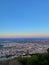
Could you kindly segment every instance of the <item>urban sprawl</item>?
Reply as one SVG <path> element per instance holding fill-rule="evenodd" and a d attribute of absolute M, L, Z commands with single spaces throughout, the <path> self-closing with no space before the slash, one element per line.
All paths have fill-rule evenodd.
<path fill-rule="evenodd" d="M 47 53 L 47 49 L 49 48 L 49 40 L 0 40 L 0 60 L 7 59 L 8 58 L 12 58 L 22 56 L 24 56 L 37 53 Z"/>

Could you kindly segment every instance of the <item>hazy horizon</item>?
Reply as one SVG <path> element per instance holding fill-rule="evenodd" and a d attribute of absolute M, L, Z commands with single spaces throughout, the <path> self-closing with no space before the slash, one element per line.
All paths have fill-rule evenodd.
<path fill-rule="evenodd" d="M 39 38 L 43 37 L 48 38 L 49 36 L 49 1 L 47 0 L 1 0 L 0 3 L 0 38 L 33 38 L 31 37 L 35 38 Z"/>

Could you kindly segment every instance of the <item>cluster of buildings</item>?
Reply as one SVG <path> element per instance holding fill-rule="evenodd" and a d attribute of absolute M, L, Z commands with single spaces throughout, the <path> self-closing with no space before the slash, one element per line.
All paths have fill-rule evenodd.
<path fill-rule="evenodd" d="M 13 57 L 23 56 L 24 55 L 29 54 L 42 53 L 46 53 L 48 48 L 49 48 L 49 44 L 44 44 L 32 43 L 27 43 L 23 44 L 22 42 L 22 44 L 18 43 L 4 43 L 2 48 L 0 50 L 0 58 L 4 58 Z"/>

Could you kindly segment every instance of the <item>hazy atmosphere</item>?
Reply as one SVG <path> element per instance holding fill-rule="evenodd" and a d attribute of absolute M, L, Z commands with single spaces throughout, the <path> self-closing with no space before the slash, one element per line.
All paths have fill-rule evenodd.
<path fill-rule="evenodd" d="M 49 0 L 0 0 L 0 65 L 49 65 Z"/>
<path fill-rule="evenodd" d="M 5 37 L 49 37 L 49 0 L 0 0 L 0 38 Z"/>

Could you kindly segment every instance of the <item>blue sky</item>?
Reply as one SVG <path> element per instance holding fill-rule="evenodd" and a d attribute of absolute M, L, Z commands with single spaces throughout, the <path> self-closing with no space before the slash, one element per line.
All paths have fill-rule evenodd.
<path fill-rule="evenodd" d="M 20 35 L 24 34 L 23 35 L 27 34 L 25 35 L 29 34 L 27 35 L 31 34 L 36 35 L 34 34 L 38 35 L 36 34 L 43 34 L 41 35 L 46 34 L 48 34 L 49 36 L 49 0 L 0 0 L 0 35 L 5 35 L 6 33 L 6 35 L 10 34 L 14 35 L 13 34 Z"/>

